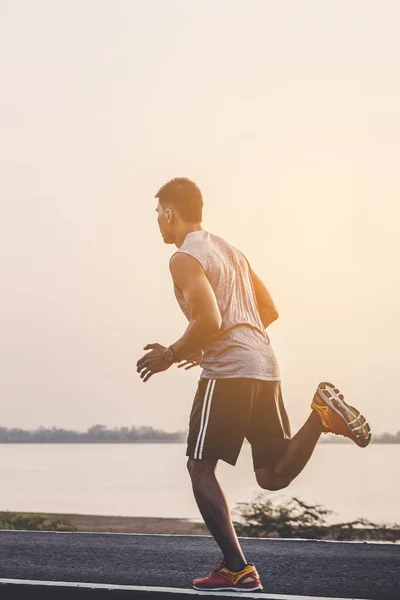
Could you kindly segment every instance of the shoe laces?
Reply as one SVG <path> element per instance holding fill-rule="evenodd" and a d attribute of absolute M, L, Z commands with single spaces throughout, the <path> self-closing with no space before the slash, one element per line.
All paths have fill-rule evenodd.
<path fill-rule="evenodd" d="M 215 567 L 211 573 L 208 575 L 211 576 L 214 574 L 219 573 L 223 567 L 226 570 L 221 574 L 231 583 L 236 583 L 237 573 L 238 572 L 231 572 L 225 564 L 224 559 L 221 559 L 216 563 Z M 248 563 L 248 565 L 251 564 L 252 566 L 252 563 Z"/>
<path fill-rule="evenodd" d="M 221 560 L 218 560 L 213 569 L 209 574 L 209 576 L 211 576 L 216 573 L 220 571 L 223 566 L 224 568 L 224 559 L 219 559 Z"/>

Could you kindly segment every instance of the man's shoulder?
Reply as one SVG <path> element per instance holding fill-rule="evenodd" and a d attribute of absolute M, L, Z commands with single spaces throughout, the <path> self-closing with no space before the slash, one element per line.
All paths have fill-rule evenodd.
<path fill-rule="evenodd" d="M 234 257 L 241 262 L 243 259 L 248 263 L 247 259 L 243 252 L 235 245 L 229 242 L 223 237 L 217 235 L 213 235 L 214 245 L 218 247 L 222 252 Z"/>

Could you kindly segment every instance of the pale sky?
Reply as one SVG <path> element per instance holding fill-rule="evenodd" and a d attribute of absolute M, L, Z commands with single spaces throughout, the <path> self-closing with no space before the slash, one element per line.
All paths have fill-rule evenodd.
<path fill-rule="evenodd" d="M 175 247 L 164 245 L 157 229 L 154 194 L 171 177 L 186 176 L 195 180 L 204 195 L 204 227 L 240 248 L 267 284 L 281 316 L 268 330 L 281 367 L 284 398 L 294 432 L 308 416 L 311 399 L 319 381 L 332 381 L 342 389 L 348 402 L 360 408 L 376 433 L 400 431 L 400 404 L 398 388 L 400 279 L 399 272 L 400 9 L 398 1 L 322 0 L 142 0 L 0 0 L 0 78 L 1 326 L 0 426 L 34 428 L 41 425 L 81 429 L 100 423 L 110 427 L 148 425 L 169 430 L 186 429 L 200 369 L 185 372 L 173 368 L 142 383 L 134 367 L 146 342 L 174 343 L 187 325 L 175 300 L 167 262 Z"/>

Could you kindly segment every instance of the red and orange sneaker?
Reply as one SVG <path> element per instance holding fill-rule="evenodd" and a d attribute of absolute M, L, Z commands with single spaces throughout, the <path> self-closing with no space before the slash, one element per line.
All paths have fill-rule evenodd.
<path fill-rule="evenodd" d="M 220 560 L 216 567 L 207 577 L 201 578 L 197 578 L 193 580 L 193 588 L 199 590 L 211 590 L 222 591 L 226 590 L 239 591 L 248 590 L 246 591 L 262 590 L 263 588 L 257 571 L 253 563 L 249 563 L 240 571 L 231 571 L 224 566 L 224 561 Z"/>
<path fill-rule="evenodd" d="M 337 435 L 342 435 L 349 438 L 361 447 L 365 447 L 371 442 L 371 429 L 364 416 L 355 408 L 347 404 L 344 400 L 343 394 L 332 383 L 326 382 L 321 382 L 318 387 L 311 404 L 311 408 L 318 412 L 323 426 L 323 433 L 333 433 Z"/>

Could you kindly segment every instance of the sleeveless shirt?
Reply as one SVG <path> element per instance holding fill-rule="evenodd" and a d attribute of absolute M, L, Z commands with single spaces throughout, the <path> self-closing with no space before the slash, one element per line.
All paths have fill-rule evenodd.
<path fill-rule="evenodd" d="M 201 377 L 213 379 L 228 378 L 251 378 L 270 381 L 280 381 L 279 366 L 268 336 L 263 326 L 258 307 L 248 261 L 242 253 L 223 239 L 204 230 L 188 232 L 182 245 L 178 251 L 194 257 L 202 266 L 215 294 L 222 321 L 220 329 L 203 350 L 203 355 L 200 365 L 202 369 Z M 190 321 L 191 317 L 182 292 L 178 287 L 174 285 L 175 296 L 186 318 Z"/>

